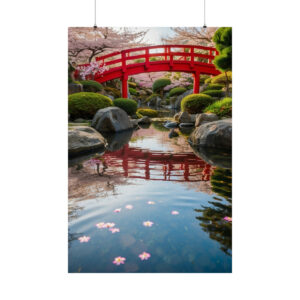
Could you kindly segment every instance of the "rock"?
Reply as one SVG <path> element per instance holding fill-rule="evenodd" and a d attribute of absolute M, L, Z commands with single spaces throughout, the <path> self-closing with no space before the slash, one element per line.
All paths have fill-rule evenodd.
<path fill-rule="evenodd" d="M 190 115 L 186 112 L 180 112 L 176 114 L 175 115 L 174 117 L 175 121 L 176 121 L 180 123 L 191 123 L 192 121 Z"/>
<path fill-rule="evenodd" d="M 208 113 L 200 113 L 202 114 L 197 114 L 196 117 L 195 123 L 195 127 L 197 127 L 203 124 L 204 123 L 216 121 L 219 119 L 217 115 L 216 114 Z"/>
<path fill-rule="evenodd" d="M 179 126 L 180 128 L 189 127 L 194 127 L 194 123 L 180 123 Z"/>
<path fill-rule="evenodd" d="M 107 94 L 106 96 L 108 97 L 113 101 L 114 100 L 114 96 Z"/>
<path fill-rule="evenodd" d="M 78 118 L 74 120 L 74 123 L 84 123 L 85 121 L 85 120 L 81 118 Z"/>
<path fill-rule="evenodd" d="M 83 153 L 94 150 L 104 149 L 107 143 L 104 137 L 98 132 L 94 129 L 88 126 L 76 126 L 72 127 L 69 127 L 68 134 L 68 151 L 70 156 L 74 156 Z"/>
<path fill-rule="evenodd" d="M 225 119 L 222 120 L 206 123 L 196 128 L 193 132 L 190 137 L 190 143 L 194 145 L 222 149 L 231 149 L 232 145 L 232 119 Z"/>
<path fill-rule="evenodd" d="M 164 127 L 169 128 L 177 128 L 178 127 L 178 123 L 177 122 L 173 122 L 167 121 L 164 125 Z"/>
<path fill-rule="evenodd" d="M 68 94 L 72 94 L 82 92 L 83 90 L 83 86 L 80 84 L 74 83 L 70 83 L 68 86 Z"/>
<path fill-rule="evenodd" d="M 147 94 L 147 92 L 146 91 L 141 89 L 140 91 L 139 89 L 139 95 L 144 96 L 148 95 Z"/>
<path fill-rule="evenodd" d="M 106 148 L 107 148 L 108 151 L 116 151 L 121 149 L 125 146 L 124 145 L 128 144 L 131 138 L 134 131 L 131 129 L 132 130 L 128 130 L 116 133 L 110 134 L 112 133 L 103 133 L 103 135 L 106 139 L 108 144 Z"/>
<path fill-rule="evenodd" d="M 190 114 L 191 122 L 195 123 L 197 114 Z"/>
<path fill-rule="evenodd" d="M 169 138 L 179 137 L 177 136 L 179 136 L 178 132 L 176 132 L 174 128 L 170 130 L 172 131 L 169 132 Z"/>
<path fill-rule="evenodd" d="M 142 117 L 142 118 L 137 120 L 138 122 L 138 124 L 150 124 L 151 123 L 151 119 L 147 116 L 146 116 Z"/>
<path fill-rule="evenodd" d="M 91 126 L 100 132 L 118 132 L 130 129 L 134 128 L 133 127 L 132 123 L 131 123 L 129 118 L 125 111 L 117 107 L 109 107 L 102 109 L 98 110 L 93 119 L 92 122 Z"/>

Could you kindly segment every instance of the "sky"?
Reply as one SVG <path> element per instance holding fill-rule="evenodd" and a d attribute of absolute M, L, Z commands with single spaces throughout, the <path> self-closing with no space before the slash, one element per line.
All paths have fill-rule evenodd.
<path fill-rule="evenodd" d="M 165 37 L 174 35 L 174 34 L 170 27 L 140 27 L 142 28 L 138 28 L 138 30 L 148 30 L 147 34 L 145 36 L 144 41 L 149 43 L 158 45 L 163 43 L 162 40 L 162 38 L 166 38 Z"/>

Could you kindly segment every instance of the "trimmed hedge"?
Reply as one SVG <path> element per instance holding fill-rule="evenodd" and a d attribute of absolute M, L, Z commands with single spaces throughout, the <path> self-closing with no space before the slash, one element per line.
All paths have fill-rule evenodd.
<path fill-rule="evenodd" d="M 135 89 L 137 86 L 138 85 L 134 82 L 130 81 L 128 81 L 129 88 L 130 87 Z"/>
<path fill-rule="evenodd" d="M 175 96 L 177 96 L 183 94 L 186 90 L 186 88 L 182 87 L 174 87 L 176 88 L 172 88 L 169 93 L 169 95 L 170 97 Z"/>
<path fill-rule="evenodd" d="M 69 95 L 68 100 L 68 106 L 69 112 L 71 119 L 81 118 L 86 119 L 92 119 L 96 112 L 100 109 L 108 107 L 113 105 L 112 100 L 108 97 L 97 93 L 89 92 L 79 92 L 81 93 L 76 93 Z"/>
<path fill-rule="evenodd" d="M 200 85 L 204 84 L 206 80 L 210 78 L 210 75 L 201 75 L 200 78 Z"/>
<path fill-rule="evenodd" d="M 139 114 L 143 116 L 153 117 L 157 117 L 158 116 L 158 112 L 156 110 L 150 109 L 139 108 L 137 111 L 137 114 Z"/>
<path fill-rule="evenodd" d="M 113 99 L 113 104 L 118 107 L 124 110 L 128 115 L 132 115 L 136 113 L 137 109 L 138 106 L 136 101 L 126 98 L 118 98 L 114 100 Z"/>
<path fill-rule="evenodd" d="M 137 93 L 136 89 L 129 87 L 129 93 L 132 95 L 138 95 L 138 91 Z"/>
<path fill-rule="evenodd" d="M 232 115 L 232 98 L 227 97 L 219 101 L 217 101 L 210 105 L 204 109 L 204 112 L 209 113 L 213 113 L 219 116 L 220 117 L 231 117 Z"/>
<path fill-rule="evenodd" d="M 210 77 L 208 78 L 203 82 L 206 84 L 210 84 L 213 78 L 214 77 Z"/>
<path fill-rule="evenodd" d="M 201 93 L 205 94 L 211 96 L 211 97 L 220 98 L 224 96 L 224 92 L 220 90 L 205 90 L 205 91 Z"/>
<path fill-rule="evenodd" d="M 80 84 L 82 84 L 84 92 L 97 92 L 102 90 L 103 86 L 99 83 L 95 81 L 91 80 L 83 80 L 85 81 L 80 81 Z"/>
<path fill-rule="evenodd" d="M 214 100 L 211 96 L 203 94 L 192 94 L 183 98 L 183 100 L 181 102 L 181 110 L 193 114 L 197 113 L 201 113 L 205 107 L 206 107 L 214 102 Z"/>
<path fill-rule="evenodd" d="M 205 90 L 222 90 L 223 86 L 224 85 L 218 84 L 209 84 Z"/>
<path fill-rule="evenodd" d="M 212 78 L 211 83 L 216 84 L 221 84 L 226 85 L 226 77 L 225 73 L 222 73 Z M 232 81 L 232 73 L 233 72 L 229 71 L 228 70 L 227 75 L 229 82 L 230 84 Z"/>
<path fill-rule="evenodd" d="M 158 92 L 166 86 L 171 84 L 171 80 L 167 78 L 160 78 L 162 79 L 157 79 L 153 84 L 152 89 L 154 92 Z"/>

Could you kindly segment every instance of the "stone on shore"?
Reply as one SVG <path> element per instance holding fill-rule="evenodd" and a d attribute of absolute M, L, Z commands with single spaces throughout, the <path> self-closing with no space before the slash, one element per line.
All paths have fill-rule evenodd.
<path fill-rule="evenodd" d="M 217 121 L 219 119 L 217 115 L 212 113 L 200 113 L 202 114 L 197 114 L 195 120 L 195 127 L 198 127 L 203 124 L 209 122 Z"/>

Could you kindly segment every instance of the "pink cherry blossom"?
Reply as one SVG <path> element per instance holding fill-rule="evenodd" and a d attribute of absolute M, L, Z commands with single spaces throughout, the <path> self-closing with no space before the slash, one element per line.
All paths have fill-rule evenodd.
<path fill-rule="evenodd" d="M 116 257 L 113 262 L 116 266 L 117 265 L 124 264 L 124 263 L 126 259 L 126 258 L 119 256 L 120 257 Z"/>
<path fill-rule="evenodd" d="M 148 201 L 147 203 L 150 205 L 154 205 L 156 203 L 153 201 Z"/>
<path fill-rule="evenodd" d="M 116 213 L 117 213 L 121 212 L 121 208 L 118 208 L 113 211 Z"/>
<path fill-rule="evenodd" d="M 139 255 L 139 256 L 141 260 L 148 260 L 151 256 L 149 253 L 145 252 L 144 252 Z"/>
<path fill-rule="evenodd" d="M 232 222 L 232 218 L 227 216 L 223 218 L 225 219 L 223 220 L 230 222 Z"/>
<path fill-rule="evenodd" d="M 115 223 L 105 223 L 104 226 L 104 228 L 111 228 L 115 226 Z"/>
<path fill-rule="evenodd" d="M 143 221 L 143 225 L 146 227 L 151 227 L 154 223 L 150 221 L 145 221 L 144 223 Z"/>
<path fill-rule="evenodd" d="M 107 225 L 103 222 L 99 222 L 101 223 L 96 224 L 96 227 L 100 228 L 98 229 L 106 228 L 105 225 Z"/>
<path fill-rule="evenodd" d="M 83 237 L 79 237 L 78 239 L 80 242 L 81 243 L 87 242 L 91 239 L 90 238 L 89 236 L 81 236 Z"/>
<path fill-rule="evenodd" d="M 130 210 L 134 207 L 132 205 L 126 205 L 125 208 Z"/>
<path fill-rule="evenodd" d="M 179 212 L 174 210 L 174 211 L 171 212 L 172 215 L 178 215 L 179 213 Z"/>
<path fill-rule="evenodd" d="M 118 228 L 110 228 L 109 230 L 113 233 L 120 232 L 120 229 Z"/>

